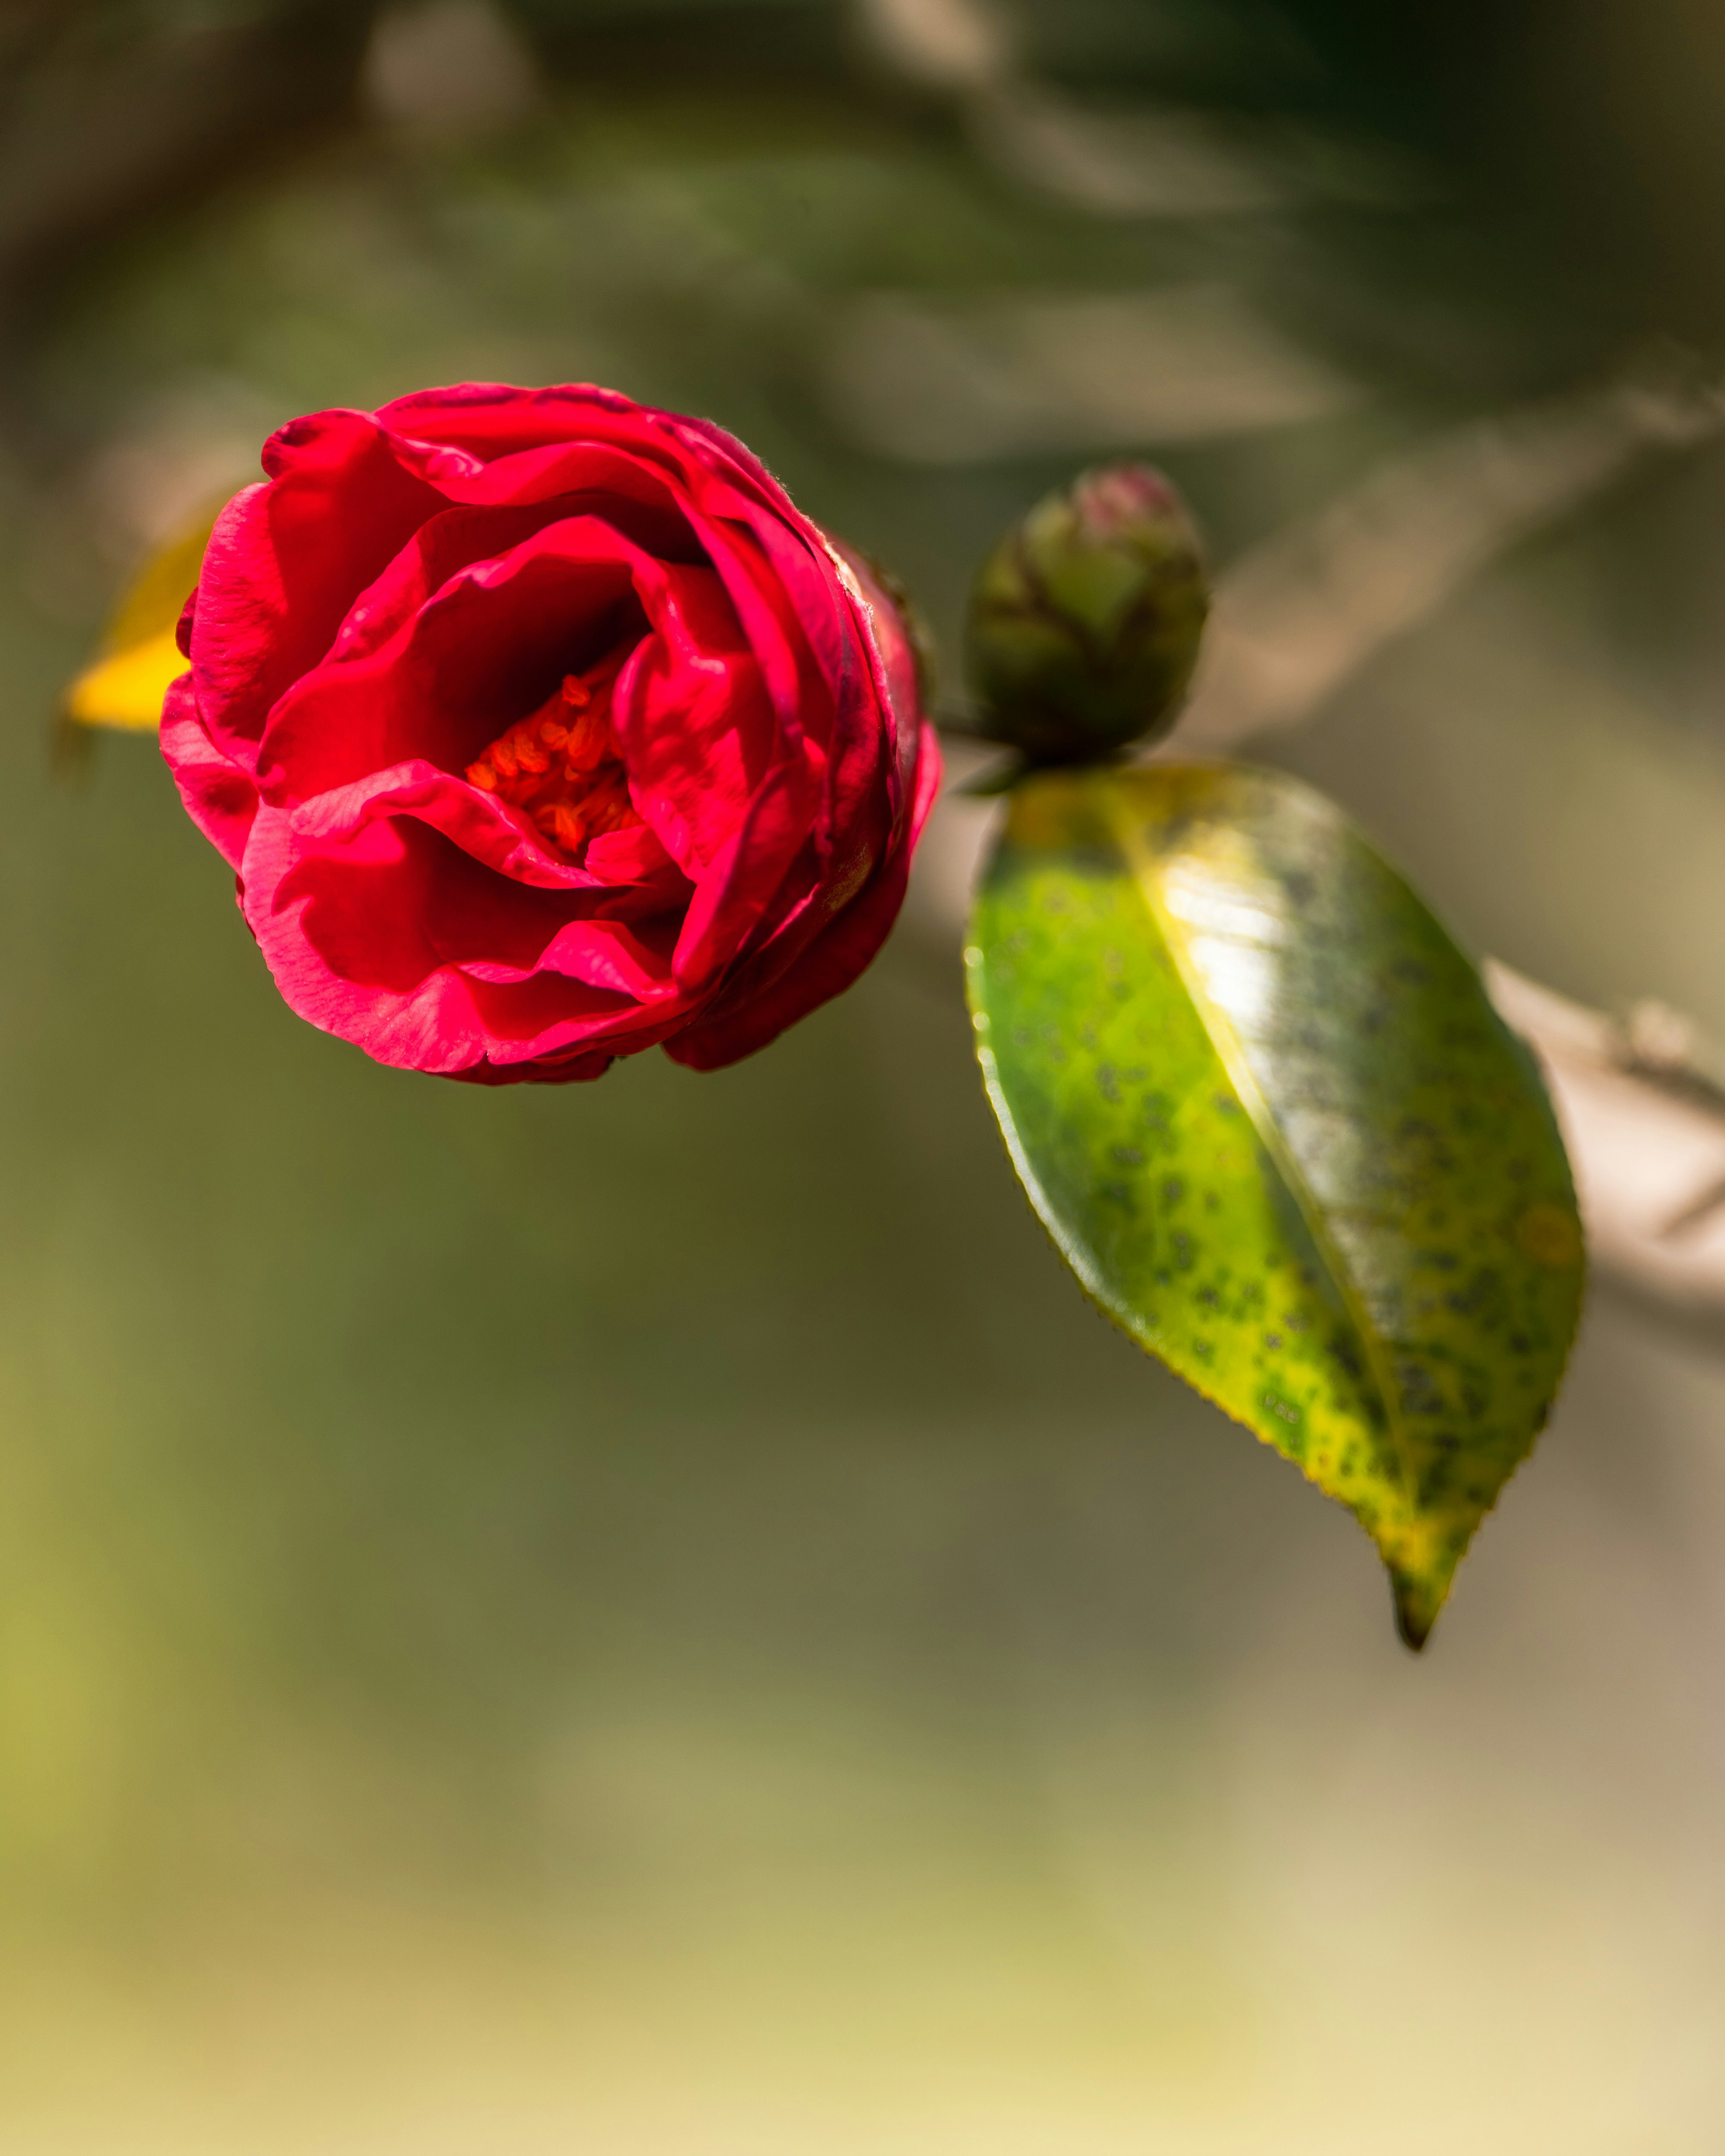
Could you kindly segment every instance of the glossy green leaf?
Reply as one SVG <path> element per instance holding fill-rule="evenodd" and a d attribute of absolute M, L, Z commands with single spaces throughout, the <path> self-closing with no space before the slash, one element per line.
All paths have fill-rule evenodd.
<path fill-rule="evenodd" d="M 1037 1211 L 1087 1291 L 1134 1337 L 1354 1512 L 1383 1553 L 1404 1638 L 1423 1645 L 1472 1533 L 1546 1419 L 1574 1333 L 1583 1283 L 1583 1241 L 1567 1160 L 1536 1064 L 1491 1007 L 1477 973 L 1414 894 L 1325 798 L 1282 775 L 1234 766 L 1041 772 L 1018 786 L 976 901 L 967 962 L 983 1075 L 1014 1163 Z"/>

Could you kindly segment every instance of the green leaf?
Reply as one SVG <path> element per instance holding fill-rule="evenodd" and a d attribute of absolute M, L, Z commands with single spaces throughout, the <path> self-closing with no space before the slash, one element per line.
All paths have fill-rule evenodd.
<path fill-rule="evenodd" d="M 1384 1556 L 1404 1639 L 1423 1645 L 1473 1532 L 1548 1417 L 1579 1315 L 1583 1240 L 1567 1159 L 1536 1064 L 1491 1009 L 1478 975 L 1421 902 L 1327 799 L 1282 775 L 1237 766 L 1044 771 L 1019 786 L 976 900 L 967 963 L 982 1072 L 1014 1164 L 1037 1212 L 1088 1292 L 1126 1331 L 1353 1511 Z"/>

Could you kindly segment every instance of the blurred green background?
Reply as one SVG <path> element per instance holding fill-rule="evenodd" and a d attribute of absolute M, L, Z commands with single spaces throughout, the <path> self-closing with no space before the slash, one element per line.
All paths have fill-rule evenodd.
<path fill-rule="evenodd" d="M 1725 1372 L 1714 1342 L 1599 1290 L 1558 1419 L 1482 1534 L 1425 1661 L 1402 1653 L 1373 1552 L 1351 1522 L 1092 1315 L 1017 1195 L 973 1075 L 950 910 L 927 889 L 864 983 L 752 1063 L 702 1078 L 647 1056 L 591 1087 L 486 1092 L 388 1073 L 288 1014 L 147 740 L 105 739 L 80 773 L 51 769 L 48 716 L 130 564 L 294 413 L 459 378 L 596 379 L 733 428 L 820 520 L 896 564 L 951 648 L 969 569 L 1001 523 L 1093 454 L 1152 454 L 1187 488 L 1223 564 L 1441 429 L 1725 340 L 1725 18 L 1703 0 L 1384 7 L 1360 0 L 8 0 L 0 8 L 0 2141 L 10 2156 L 1709 2156 L 1725 2113 Z M 1725 1034 L 1725 449 L 1665 459 L 1509 556 L 1264 750 L 1346 801 L 1469 941 L 1594 1004 L 1663 995 Z"/>

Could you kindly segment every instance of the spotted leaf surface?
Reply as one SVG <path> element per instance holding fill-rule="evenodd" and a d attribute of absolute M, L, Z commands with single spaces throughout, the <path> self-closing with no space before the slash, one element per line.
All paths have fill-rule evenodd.
<path fill-rule="evenodd" d="M 1584 1249 L 1568 1163 L 1537 1065 L 1492 1010 L 1476 973 L 1419 899 L 1324 798 L 1279 773 L 1230 766 L 1166 765 L 1144 770 L 1044 771 L 1018 785 L 976 901 L 966 962 L 982 1072 L 1014 1161 L 1036 1210 L 1089 1293 L 1133 1337 L 1355 1512 L 1388 1566 L 1403 1637 L 1423 1645 L 1472 1534 L 1547 1418 L 1579 1315 Z"/>

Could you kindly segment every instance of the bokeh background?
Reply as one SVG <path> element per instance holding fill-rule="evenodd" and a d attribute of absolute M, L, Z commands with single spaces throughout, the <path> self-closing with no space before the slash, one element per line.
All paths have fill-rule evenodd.
<path fill-rule="evenodd" d="M 749 1065 L 700 1078 L 648 1057 L 589 1088 L 484 1091 L 386 1073 L 286 1013 L 146 738 L 55 765 L 49 716 L 129 567 L 295 413 L 458 378 L 596 379 L 732 427 L 818 517 L 898 567 L 950 649 L 968 571 L 1000 523 L 1095 454 L 1151 454 L 1187 488 L 1224 566 L 1445 431 L 1644 370 L 1707 372 L 1725 352 L 1725 16 L 1694 0 L 4 0 L 0 22 L 0 2137 L 9 2156 L 1712 2156 L 1725 2117 L 1725 1364 L 1717 1337 L 1599 1289 L 1558 1416 L 1481 1535 L 1426 1658 L 1401 1651 L 1372 1550 L 1350 1522 L 1093 1316 L 1016 1194 L 972 1069 L 950 901 L 926 889 L 864 983 Z M 1661 996 L 1725 1034 L 1725 447 L 1676 448 L 1502 556 L 1263 750 L 1345 800 L 1471 942 L 1595 1005 Z"/>

